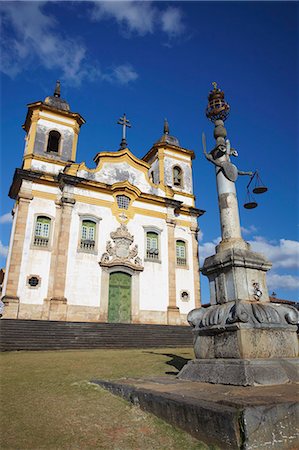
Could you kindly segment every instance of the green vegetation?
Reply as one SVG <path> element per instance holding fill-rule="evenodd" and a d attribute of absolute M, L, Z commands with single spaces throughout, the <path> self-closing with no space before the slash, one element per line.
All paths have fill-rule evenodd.
<path fill-rule="evenodd" d="M 183 450 L 204 449 L 208 448 L 189 435 L 169 425 L 152 415 L 147 413 L 91 383 L 90 379 L 115 379 L 125 377 L 148 377 L 170 373 L 175 374 L 185 360 L 193 357 L 192 349 L 159 349 L 145 350 L 93 350 L 33 352 L 14 352 L 1 354 L 1 428 L 0 443 L 1 449 L 19 450 L 100 449 L 122 450 L 147 449 Z"/>

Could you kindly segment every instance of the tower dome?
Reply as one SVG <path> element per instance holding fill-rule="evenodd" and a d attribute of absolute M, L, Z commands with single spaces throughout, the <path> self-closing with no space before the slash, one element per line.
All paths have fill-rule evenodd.
<path fill-rule="evenodd" d="M 60 95 L 60 80 L 56 82 L 55 90 L 53 96 L 50 96 L 46 97 L 43 103 L 49 106 L 59 110 L 66 111 L 70 111 L 70 106 L 67 101 L 61 98 Z"/>
<path fill-rule="evenodd" d="M 176 137 L 169 135 L 169 125 L 167 119 L 165 119 L 164 122 L 164 130 L 163 134 L 159 140 L 158 139 L 157 143 L 167 143 L 174 146 L 180 146 L 179 140 Z"/>

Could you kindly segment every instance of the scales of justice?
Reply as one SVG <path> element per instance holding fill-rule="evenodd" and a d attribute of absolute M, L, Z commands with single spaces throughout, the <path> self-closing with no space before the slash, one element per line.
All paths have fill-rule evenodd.
<path fill-rule="evenodd" d="M 258 172 L 242 172 L 232 163 L 230 158 L 239 156 L 237 151 L 231 147 L 224 124 L 231 108 L 225 100 L 224 93 L 213 82 L 213 90 L 209 92 L 206 116 L 214 125 L 215 147 L 208 153 L 206 147 L 206 140 L 203 134 L 203 146 L 205 156 L 215 167 L 222 241 L 216 246 L 215 255 L 206 258 L 201 271 L 209 279 L 210 295 L 210 306 L 192 310 L 188 315 L 187 319 L 193 330 L 195 358 L 182 368 L 178 378 L 204 382 L 237 385 L 262 385 L 281 384 L 298 381 L 298 343 L 296 334 L 298 318 L 298 311 L 290 305 L 270 303 L 266 280 L 266 272 L 273 266 L 262 254 L 252 251 L 249 244 L 242 239 L 235 183 L 239 174 L 251 177 L 247 186 L 248 199 L 243 206 L 248 209 L 254 208 L 258 205 L 252 197 L 249 188 L 255 182 L 254 193 L 261 194 L 267 191 L 260 179 Z"/>

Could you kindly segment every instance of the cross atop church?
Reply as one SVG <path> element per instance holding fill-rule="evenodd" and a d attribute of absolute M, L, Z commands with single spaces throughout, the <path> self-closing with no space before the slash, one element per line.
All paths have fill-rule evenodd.
<path fill-rule="evenodd" d="M 120 118 L 117 123 L 118 124 L 122 125 L 122 140 L 120 144 L 120 149 L 123 149 L 127 147 L 126 134 L 126 127 L 131 128 L 131 125 L 129 121 L 126 117 L 126 114 L 124 113 L 123 117 Z"/>

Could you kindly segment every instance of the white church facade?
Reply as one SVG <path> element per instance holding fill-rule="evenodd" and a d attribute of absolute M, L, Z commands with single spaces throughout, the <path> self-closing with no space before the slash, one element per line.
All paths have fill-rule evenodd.
<path fill-rule="evenodd" d="M 16 169 L 9 194 L 15 201 L 12 230 L 2 295 L 5 306 L 4 317 L 23 319 L 168 324 L 185 324 L 187 313 L 192 309 L 200 306 L 199 264 L 197 235 L 198 231 L 197 219 L 203 212 L 195 207 L 192 179 L 193 151 L 181 147 L 177 139 L 169 135 L 168 123 L 164 123 L 164 133 L 141 160 L 129 151 L 124 136 L 120 150 L 113 152 L 99 152 L 94 159 L 96 168 L 90 169 L 83 163 L 76 163 L 77 142 L 80 128 L 85 122 L 80 114 L 71 112 L 68 103 L 60 98 L 60 85 L 56 84 L 55 94 L 42 101 L 29 104 L 24 127 L 26 134 L 22 168 Z"/>

